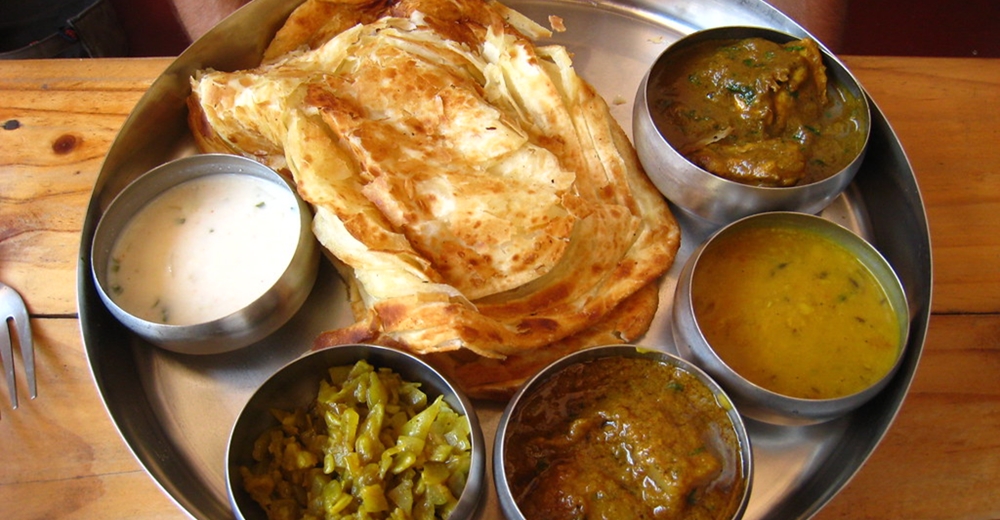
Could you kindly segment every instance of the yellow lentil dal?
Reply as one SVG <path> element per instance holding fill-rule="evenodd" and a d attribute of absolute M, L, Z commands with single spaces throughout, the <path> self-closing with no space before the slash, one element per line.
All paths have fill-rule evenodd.
<path fill-rule="evenodd" d="M 742 228 L 719 236 L 699 258 L 692 281 L 692 298 L 696 319 L 704 336 L 723 361 L 751 382 L 782 395 L 810 399 L 830 399 L 857 393 L 876 382 L 892 369 L 900 353 L 900 333 L 896 314 L 881 284 L 863 263 L 847 249 L 824 235 L 805 229 L 763 226 Z"/>

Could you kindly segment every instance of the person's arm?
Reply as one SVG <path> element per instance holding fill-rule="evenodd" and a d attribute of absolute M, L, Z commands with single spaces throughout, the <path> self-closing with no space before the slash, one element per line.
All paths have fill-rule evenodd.
<path fill-rule="evenodd" d="M 836 52 L 841 44 L 850 0 L 768 0 L 769 3 L 797 22 L 832 50 Z"/>
<path fill-rule="evenodd" d="M 250 0 L 172 0 L 177 14 L 178 19 L 191 41 L 195 41 L 224 18 Z"/>

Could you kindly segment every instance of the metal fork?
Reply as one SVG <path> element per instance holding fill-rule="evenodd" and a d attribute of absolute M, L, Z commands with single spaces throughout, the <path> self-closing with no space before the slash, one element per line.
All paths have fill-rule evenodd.
<path fill-rule="evenodd" d="M 13 323 L 20 349 L 28 384 L 32 399 L 37 398 L 33 345 L 28 313 L 22 298 L 16 291 L 0 282 L 0 329 L 0 360 L 5 370 L 12 408 L 17 410 L 18 404 L 14 365 L 14 358 L 9 323 Z"/>

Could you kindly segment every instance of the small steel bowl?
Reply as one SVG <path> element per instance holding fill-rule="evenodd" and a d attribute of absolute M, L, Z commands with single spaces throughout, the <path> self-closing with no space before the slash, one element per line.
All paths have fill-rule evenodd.
<path fill-rule="evenodd" d="M 909 313 L 904 289 L 891 266 L 874 247 L 858 235 L 839 225 L 817 216 L 792 212 L 771 212 L 746 217 L 722 228 L 694 251 L 683 267 L 679 276 L 672 309 L 672 332 L 679 355 L 700 366 L 726 389 L 742 415 L 752 419 L 773 424 L 794 426 L 821 423 L 844 415 L 864 404 L 886 386 L 900 365 L 908 338 Z M 844 247 L 865 265 L 882 287 L 895 314 L 899 337 L 898 349 L 895 362 L 886 374 L 863 390 L 842 397 L 815 399 L 793 397 L 775 392 L 753 383 L 723 361 L 706 338 L 696 315 L 692 291 L 694 276 L 702 259 L 711 252 L 720 237 L 753 226 L 795 228 L 812 231 Z"/>
<path fill-rule="evenodd" d="M 749 436 L 741 417 L 722 388 L 703 371 L 686 360 L 665 352 L 644 349 L 633 345 L 611 345 L 586 349 L 569 355 L 553 363 L 534 376 L 523 385 L 508 403 L 500 419 L 495 436 L 493 456 L 493 469 L 494 483 L 502 512 L 508 520 L 526 520 L 513 494 L 509 480 L 507 453 L 511 435 L 526 405 L 545 383 L 564 371 L 602 358 L 637 358 L 678 368 L 691 375 L 715 397 L 715 402 L 725 413 L 728 425 L 716 425 L 726 430 L 725 436 L 731 439 L 727 442 L 717 437 L 712 444 L 727 444 L 726 448 L 718 448 L 723 459 L 722 476 L 733 488 L 730 493 L 734 511 L 733 515 L 727 518 L 737 519 L 743 516 L 750 498 L 753 476 L 752 450 Z M 663 390 L 673 392 L 675 388 L 664 382 Z M 656 395 L 649 395 L 650 402 L 658 402 Z M 558 407 L 565 407 L 567 403 L 560 403 Z"/>
<path fill-rule="evenodd" d="M 784 210 L 817 213 L 830 204 L 850 183 L 862 164 L 870 133 L 870 109 L 866 95 L 859 83 L 841 61 L 822 48 L 827 75 L 843 86 L 863 103 L 864 117 L 863 125 L 864 141 L 861 151 L 846 167 L 829 177 L 812 183 L 785 187 L 761 187 L 728 180 L 698 166 L 682 155 L 667 139 L 655 123 L 652 113 L 658 87 L 656 80 L 663 71 L 671 69 L 679 54 L 694 45 L 707 41 L 758 37 L 784 44 L 797 38 L 791 35 L 763 27 L 724 26 L 695 32 L 673 43 L 656 59 L 639 86 L 634 103 L 633 130 L 635 145 L 640 161 L 655 186 L 672 202 L 685 211 L 716 225 L 723 225 L 745 216 L 760 212 Z"/>
<path fill-rule="evenodd" d="M 258 162 L 238 156 L 221 154 L 201 154 L 174 160 L 147 172 L 131 183 L 113 199 L 96 228 L 91 250 L 91 271 L 100 297 L 112 314 L 123 324 L 142 338 L 165 349 L 184 354 L 216 354 L 242 348 L 266 337 L 282 326 L 300 309 L 315 283 L 319 262 L 319 249 L 311 229 L 312 214 L 309 208 L 298 196 L 294 188 L 276 172 Z M 299 217 L 297 228 L 287 230 L 299 237 L 287 266 L 272 286 L 253 301 L 247 301 L 244 307 L 225 316 L 201 323 L 186 325 L 172 325 L 144 319 L 122 307 L 112 298 L 108 271 L 115 242 L 133 217 L 147 204 L 164 192 L 186 181 L 205 176 L 234 173 L 260 178 L 276 184 L 286 192 Z"/>
<path fill-rule="evenodd" d="M 240 466 L 252 467 L 255 462 L 252 456 L 255 440 L 269 428 L 278 424 L 270 410 L 277 409 L 289 411 L 306 407 L 316 399 L 320 381 L 328 375 L 328 369 L 337 366 L 353 365 L 363 359 L 374 367 L 391 369 L 407 381 L 420 383 L 430 402 L 439 395 L 459 414 L 469 418 L 472 448 L 470 469 L 465 488 L 458 498 L 458 504 L 451 517 L 459 519 L 473 518 L 484 502 L 486 475 L 486 451 L 484 437 L 472 403 L 459 387 L 429 365 L 412 355 L 387 347 L 359 344 L 351 344 L 331 347 L 311 352 L 291 362 L 277 371 L 254 392 L 234 423 L 227 448 L 226 463 L 226 485 L 232 508 L 239 520 L 266 519 L 265 512 L 244 489 Z"/>

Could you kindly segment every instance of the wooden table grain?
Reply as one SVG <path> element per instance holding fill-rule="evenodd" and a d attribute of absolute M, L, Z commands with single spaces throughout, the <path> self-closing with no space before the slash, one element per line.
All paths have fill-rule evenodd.
<path fill-rule="evenodd" d="M 95 518 L 184 518 L 184 514 L 139 466 L 112 425 L 93 383 L 83 349 L 76 305 L 77 266 L 83 218 L 102 160 L 125 118 L 151 83 L 171 62 L 166 58 L 0 62 L 0 279 L 20 291 L 28 305 L 35 333 L 39 396 L 10 411 L 5 386 L 0 395 L 0 517 L 10 519 Z M 924 198 L 930 224 L 934 263 L 933 310 L 923 356 L 910 392 L 886 438 L 853 480 L 815 517 L 821 519 L 1000 519 L 1000 232 L 1000 59 L 853 57 L 844 58 L 888 118 L 908 154 Z M 28 393 L 21 377 L 20 395 Z"/>

